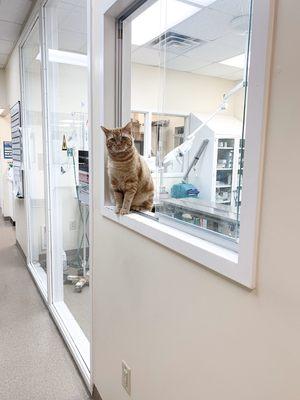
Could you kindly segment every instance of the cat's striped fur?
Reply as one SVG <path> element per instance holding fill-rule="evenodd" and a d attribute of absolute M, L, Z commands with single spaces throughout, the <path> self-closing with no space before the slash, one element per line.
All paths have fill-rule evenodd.
<path fill-rule="evenodd" d="M 134 144 L 134 138 L 132 134 L 132 122 L 121 128 L 112 129 L 102 128 L 106 136 L 106 144 L 108 152 L 108 168 L 111 186 L 114 194 L 115 202 L 115 213 L 123 215 L 129 213 L 130 210 L 140 211 L 145 210 L 151 211 L 153 204 L 154 190 L 154 186 L 149 167 L 144 159 L 138 153 Z"/>

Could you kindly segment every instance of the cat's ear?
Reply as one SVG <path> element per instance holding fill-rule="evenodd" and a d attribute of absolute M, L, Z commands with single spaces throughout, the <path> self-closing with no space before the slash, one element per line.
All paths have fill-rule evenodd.
<path fill-rule="evenodd" d="M 132 121 L 128 122 L 123 128 L 123 131 L 125 131 L 132 135 L 133 137 L 132 128 Z"/>
<path fill-rule="evenodd" d="M 102 126 L 101 127 L 101 128 L 105 134 L 107 136 L 110 132 L 110 130 Z"/>

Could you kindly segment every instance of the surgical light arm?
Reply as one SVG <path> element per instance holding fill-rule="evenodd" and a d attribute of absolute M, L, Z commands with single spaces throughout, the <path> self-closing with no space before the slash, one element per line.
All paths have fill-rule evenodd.
<path fill-rule="evenodd" d="M 243 80 L 230 90 L 226 93 L 224 95 L 220 104 L 217 108 L 215 112 L 214 112 L 199 126 L 192 132 L 188 135 L 184 143 L 174 149 L 165 156 L 163 162 L 164 165 L 168 165 L 171 161 L 178 157 L 182 157 L 188 152 L 189 152 L 192 146 L 195 135 L 203 128 L 221 111 L 225 109 L 226 104 L 230 98 L 242 88 L 246 87 L 246 81 Z"/>
<path fill-rule="evenodd" d="M 196 165 L 198 162 L 201 156 L 205 150 L 209 142 L 209 140 L 208 139 L 204 139 L 199 149 L 195 155 L 185 174 L 183 178 L 183 182 L 186 182 L 191 171 Z"/>

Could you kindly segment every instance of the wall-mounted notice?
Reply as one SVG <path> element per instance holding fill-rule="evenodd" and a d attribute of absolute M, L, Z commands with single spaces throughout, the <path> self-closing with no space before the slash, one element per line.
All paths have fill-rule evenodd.
<path fill-rule="evenodd" d="M 14 192 L 17 198 L 24 198 L 24 192 L 23 155 L 22 129 L 21 126 L 21 106 L 19 101 L 10 109 L 11 119 L 11 125 L 12 147 L 12 152 L 14 175 Z"/>
<path fill-rule="evenodd" d="M 4 159 L 11 159 L 12 157 L 12 142 L 10 141 L 3 141 L 3 155 Z"/>

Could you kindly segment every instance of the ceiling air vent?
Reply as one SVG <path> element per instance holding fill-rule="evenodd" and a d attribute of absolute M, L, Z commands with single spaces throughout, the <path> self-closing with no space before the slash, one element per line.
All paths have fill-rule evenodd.
<path fill-rule="evenodd" d="M 206 42 L 200 39 L 193 38 L 188 36 L 171 31 L 169 31 L 154 39 L 148 46 L 157 50 L 166 48 L 167 52 L 172 52 L 177 54 L 181 54 L 192 49 L 201 45 L 205 44 Z"/>

